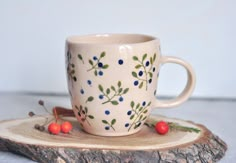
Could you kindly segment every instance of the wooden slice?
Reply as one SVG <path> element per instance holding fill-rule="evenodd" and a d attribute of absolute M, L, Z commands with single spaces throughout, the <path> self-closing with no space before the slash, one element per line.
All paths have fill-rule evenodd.
<path fill-rule="evenodd" d="M 207 128 L 201 125 L 186 121 L 157 115 L 149 117 L 148 121 L 155 121 L 164 120 L 170 122 L 175 122 L 183 126 L 193 127 L 201 130 L 200 133 L 176 131 L 172 131 L 165 135 L 160 135 L 156 133 L 154 129 L 147 126 L 144 126 L 140 132 L 129 136 L 117 137 L 105 137 L 90 135 L 81 130 L 75 118 L 69 118 L 73 125 L 73 131 L 69 134 L 50 135 L 46 130 L 42 132 L 33 128 L 36 123 L 41 124 L 45 123 L 45 117 L 34 117 L 30 118 L 5 121 L 0 122 L 0 150 L 7 151 L 23 155 L 33 160 L 41 162 L 52 162 L 67 163 L 80 162 L 78 163 L 89 162 L 93 163 L 96 162 L 175 162 L 216 162 L 224 156 L 227 146 L 221 139 L 210 132 Z M 46 118 L 53 119 L 50 116 Z"/>

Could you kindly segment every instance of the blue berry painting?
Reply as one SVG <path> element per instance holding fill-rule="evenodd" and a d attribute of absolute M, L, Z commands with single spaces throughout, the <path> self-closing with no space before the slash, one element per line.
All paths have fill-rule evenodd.
<path fill-rule="evenodd" d="M 99 99 L 104 100 L 102 103 L 102 104 L 111 103 L 113 105 L 117 105 L 120 103 L 118 102 L 123 102 L 124 100 L 123 94 L 124 96 L 127 92 L 128 94 L 129 88 L 123 88 L 122 85 L 121 81 L 118 81 L 116 88 L 114 85 L 113 87 L 113 85 L 105 89 L 100 83 L 98 86 L 98 88 L 101 94 L 99 95 Z"/>
<path fill-rule="evenodd" d="M 106 53 L 104 52 L 102 52 L 99 57 L 95 56 L 91 59 L 89 59 L 90 68 L 86 71 L 90 72 L 88 71 L 93 71 L 95 76 L 103 76 L 104 72 L 102 71 L 106 69 L 110 66 L 109 65 L 102 62 L 102 59 L 105 57 Z"/>
<path fill-rule="evenodd" d="M 133 85 L 136 86 L 141 89 L 144 87 L 147 91 L 148 87 L 149 86 L 147 85 L 152 83 L 153 73 L 155 72 L 156 68 L 154 67 L 154 63 L 156 59 L 156 53 L 148 59 L 148 55 L 145 53 L 140 60 L 137 56 L 133 56 L 133 60 L 138 63 L 135 66 L 135 71 L 132 71 L 132 76 L 136 79 L 133 81 Z"/>
<path fill-rule="evenodd" d="M 129 127 L 128 130 L 129 132 L 132 128 L 135 129 L 141 126 L 142 123 L 146 120 L 148 115 L 147 115 L 149 108 L 151 104 L 151 102 L 146 103 L 146 101 L 141 102 L 143 103 L 137 103 L 136 105 L 134 101 L 131 101 L 130 105 L 131 109 L 127 112 L 127 117 L 128 115 L 131 122 L 130 123 L 126 123 L 125 126 L 128 127 Z"/>

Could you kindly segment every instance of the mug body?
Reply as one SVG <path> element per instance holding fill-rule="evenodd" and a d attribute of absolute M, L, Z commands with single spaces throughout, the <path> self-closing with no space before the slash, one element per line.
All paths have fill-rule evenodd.
<path fill-rule="evenodd" d="M 160 62 L 160 43 L 158 39 L 151 36 L 135 34 L 105 34 L 101 35 L 72 36 L 67 39 L 66 44 L 66 66 L 68 87 L 71 99 L 72 107 L 78 121 L 84 130 L 91 134 L 105 136 L 120 136 L 132 134 L 140 130 L 150 113 L 154 103 L 157 86 L 157 82 Z"/>

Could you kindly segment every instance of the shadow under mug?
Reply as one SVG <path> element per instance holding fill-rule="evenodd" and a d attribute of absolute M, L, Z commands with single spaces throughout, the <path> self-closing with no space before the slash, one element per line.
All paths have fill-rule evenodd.
<path fill-rule="evenodd" d="M 159 39 L 154 37 L 140 34 L 103 34 L 99 35 L 73 36 L 67 38 L 66 43 L 66 66 L 68 87 L 71 99 L 72 107 L 78 121 L 84 130 L 91 134 L 105 136 L 121 136 L 135 133 L 140 130 L 150 114 L 153 108 L 167 108 L 176 106 L 187 100 L 193 91 L 195 84 L 195 74 L 190 64 L 183 60 L 175 57 L 165 56 L 161 56 L 160 45 Z M 156 99 L 157 85 L 160 67 L 166 63 L 174 63 L 183 66 L 187 71 L 188 78 L 186 86 L 180 95 L 173 99 L 163 101 Z"/>

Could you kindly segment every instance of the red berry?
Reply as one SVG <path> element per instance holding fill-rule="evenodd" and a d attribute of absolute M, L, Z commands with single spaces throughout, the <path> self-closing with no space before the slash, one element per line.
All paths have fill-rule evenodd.
<path fill-rule="evenodd" d="M 57 135 L 61 130 L 61 126 L 59 124 L 55 123 L 51 123 L 48 127 L 48 131 L 52 134 L 53 134 Z"/>
<path fill-rule="evenodd" d="M 162 135 L 166 134 L 169 130 L 169 126 L 166 122 L 162 121 L 160 121 L 156 123 L 155 128 L 156 132 Z"/>
<path fill-rule="evenodd" d="M 72 129 L 72 124 L 69 122 L 67 121 L 61 124 L 61 131 L 64 133 L 69 133 Z"/>

